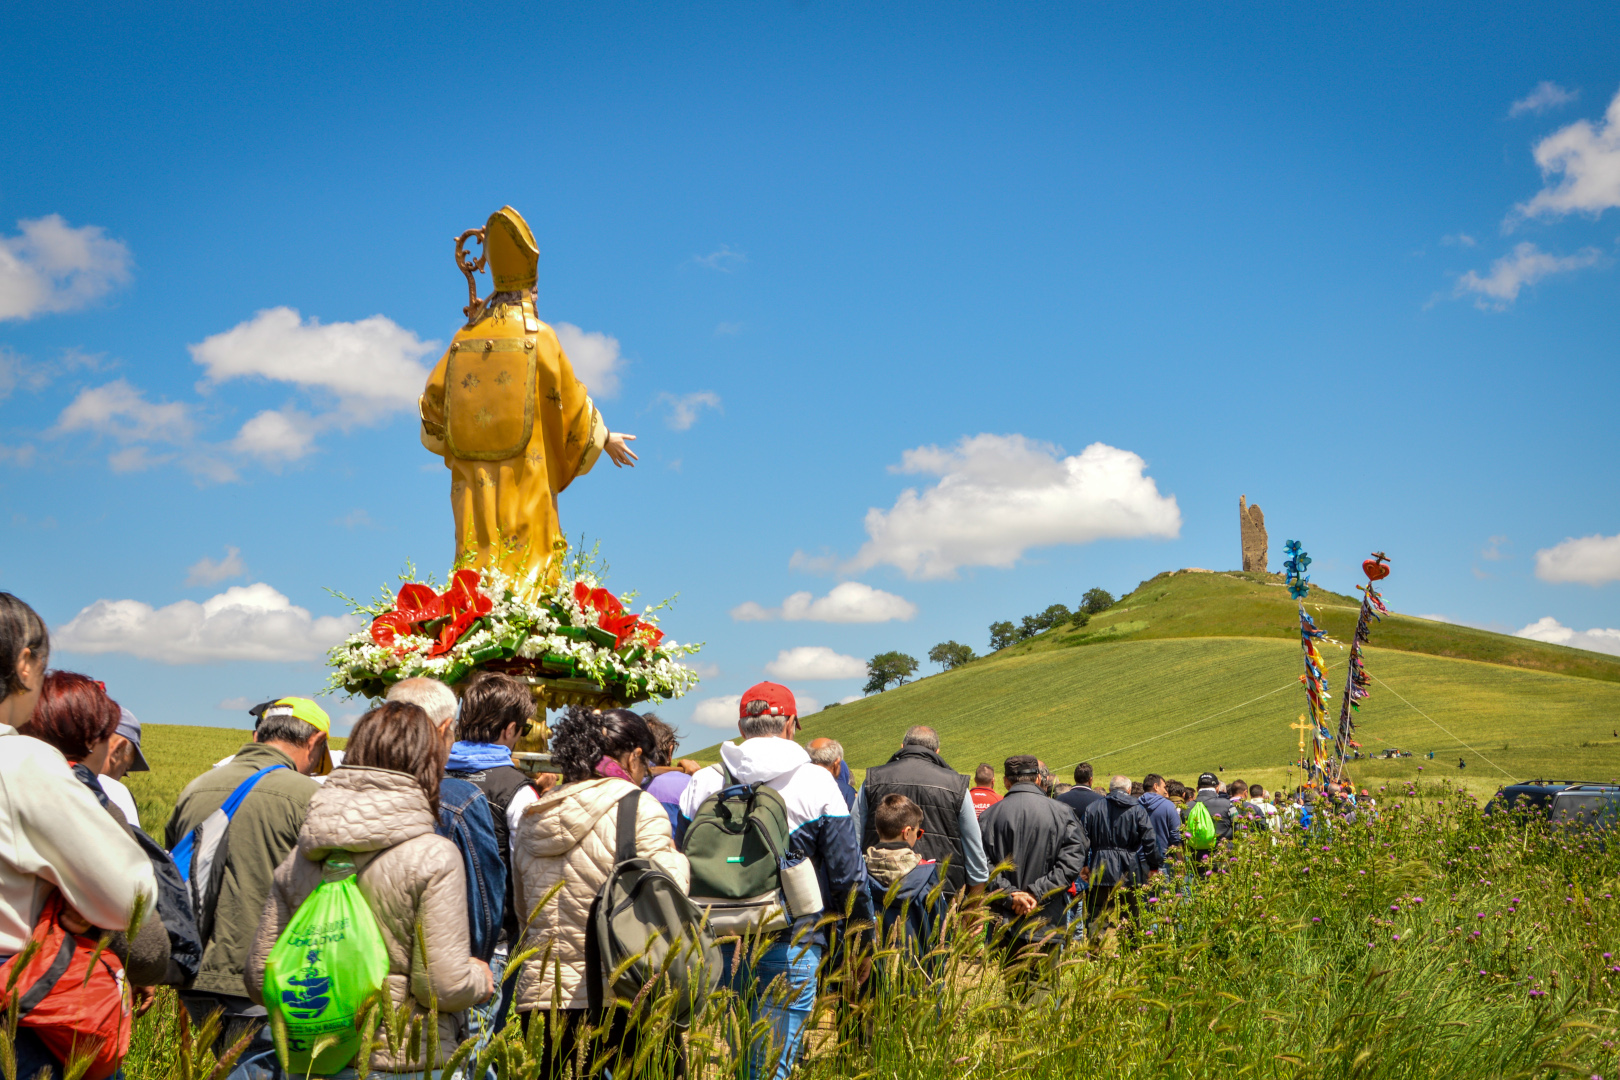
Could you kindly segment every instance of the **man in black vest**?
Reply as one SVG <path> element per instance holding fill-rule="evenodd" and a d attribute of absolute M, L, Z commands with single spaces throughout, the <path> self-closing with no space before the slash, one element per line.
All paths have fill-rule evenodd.
<path fill-rule="evenodd" d="M 974 894 L 981 892 L 990 872 L 982 844 L 977 814 L 970 791 L 971 779 L 953 770 L 938 754 L 939 740 L 935 730 L 919 724 L 907 730 L 900 750 L 885 764 L 869 769 L 851 812 L 862 833 L 862 850 L 879 843 L 872 814 L 888 793 L 904 794 L 921 808 L 924 816 L 923 833 L 915 847 L 920 857 L 949 865 L 945 878 L 947 895 L 954 896 L 966 886 Z"/>

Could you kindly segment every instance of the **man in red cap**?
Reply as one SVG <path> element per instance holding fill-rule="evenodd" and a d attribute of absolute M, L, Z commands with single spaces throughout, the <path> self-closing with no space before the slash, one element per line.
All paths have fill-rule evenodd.
<path fill-rule="evenodd" d="M 813 763 L 805 750 L 792 740 L 800 728 L 795 697 L 786 686 L 764 681 L 744 692 L 739 703 L 740 742 L 720 745 L 724 770 L 716 765 L 698 771 L 681 796 L 680 813 L 689 821 L 705 800 L 729 783 L 763 784 L 779 792 L 786 807 L 790 855 L 809 859 L 815 868 L 825 911 L 843 912 L 850 893 L 855 894 L 855 920 L 870 920 L 862 856 L 854 823 L 835 779 L 827 770 Z M 790 926 L 776 933 L 756 964 L 732 964 L 731 945 L 723 946 L 726 976 L 732 989 L 749 1001 L 751 1022 L 768 1017 L 771 1028 L 769 1039 L 750 1048 L 750 1080 L 786 1077 L 795 1064 L 817 993 L 816 972 L 829 942 L 824 928 L 816 926 L 823 912 L 801 914 Z M 787 982 L 787 994 L 767 990 L 779 975 Z"/>

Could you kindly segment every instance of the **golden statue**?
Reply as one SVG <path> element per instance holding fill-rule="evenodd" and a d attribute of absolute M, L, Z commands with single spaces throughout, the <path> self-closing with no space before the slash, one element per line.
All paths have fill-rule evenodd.
<path fill-rule="evenodd" d="M 470 304 L 464 310 L 467 319 L 432 372 L 420 401 L 421 441 L 426 448 L 443 457 L 452 474 L 451 497 L 455 521 L 457 560 L 470 554 L 473 568 L 497 567 L 508 573 L 540 569 L 540 582 L 555 582 L 561 570 L 559 554 L 565 546 L 558 519 L 557 496 L 576 478 L 590 471 L 604 450 L 617 466 L 633 466 L 636 456 L 626 444 L 636 436 L 610 432 L 571 365 L 551 327 L 538 320 L 535 307 L 538 248 L 527 222 L 509 205 L 491 215 L 483 230 L 469 230 L 456 240 L 456 262 L 468 279 Z M 494 289 L 483 301 L 478 298 L 474 273 L 488 265 Z M 482 242 L 482 254 L 473 261 L 463 248 L 470 237 Z"/>

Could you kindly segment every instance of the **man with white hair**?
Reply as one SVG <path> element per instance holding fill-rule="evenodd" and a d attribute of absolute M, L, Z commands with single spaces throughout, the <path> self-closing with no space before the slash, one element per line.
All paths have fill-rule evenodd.
<path fill-rule="evenodd" d="M 747 1048 L 749 1080 L 784 1080 L 795 1067 L 817 996 L 818 969 L 829 942 L 825 914 L 840 917 L 853 893 L 853 919 L 869 922 L 871 914 L 865 882 L 865 868 L 855 826 L 832 777 L 792 739 L 800 728 L 796 700 L 787 686 L 763 681 L 747 690 L 739 700 L 739 743 L 720 744 L 721 765 L 700 769 L 681 795 L 680 815 L 691 822 L 707 799 L 732 785 L 767 786 L 778 793 L 786 811 L 790 858 L 808 859 L 815 870 L 824 908 L 820 911 L 801 913 L 791 926 L 765 936 L 765 941 L 722 945 L 724 983 L 748 1003 L 750 1027 L 768 1019 L 769 1038 Z M 733 955 L 738 947 L 749 949 L 750 963 L 740 963 Z"/>
<path fill-rule="evenodd" d="M 847 770 L 844 759 L 844 750 L 840 743 L 828 737 L 818 737 L 810 741 L 806 748 L 812 763 L 816 764 L 827 770 L 835 779 L 848 807 L 853 808 L 857 795 L 856 789 L 846 780 Z"/>
<path fill-rule="evenodd" d="M 1116 775 L 1111 779 L 1107 796 L 1093 803 L 1084 810 L 1082 823 L 1091 845 L 1086 909 L 1088 922 L 1095 925 L 1107 911 L 1120 885 L 1125 886 L 1132 914 L 1136 914 L 1135 887 L 1145 882 L 1150 873 L 1161 869 L 1162 860 L 1151 821 L 1146 810 L 1130 792 L 1132 782 L 1128 776 Z"/>

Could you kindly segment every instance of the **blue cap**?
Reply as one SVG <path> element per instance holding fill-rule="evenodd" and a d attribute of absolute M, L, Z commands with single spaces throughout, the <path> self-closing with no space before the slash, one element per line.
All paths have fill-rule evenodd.
<path fill-rule="evenodd" d="M 133 761 L 129 771 L 151 771 L 141 747 L 141 723 L 128 709 L 120 706 L 121 716 L 114 733 L 128 739 L 133 747 Z"/>

